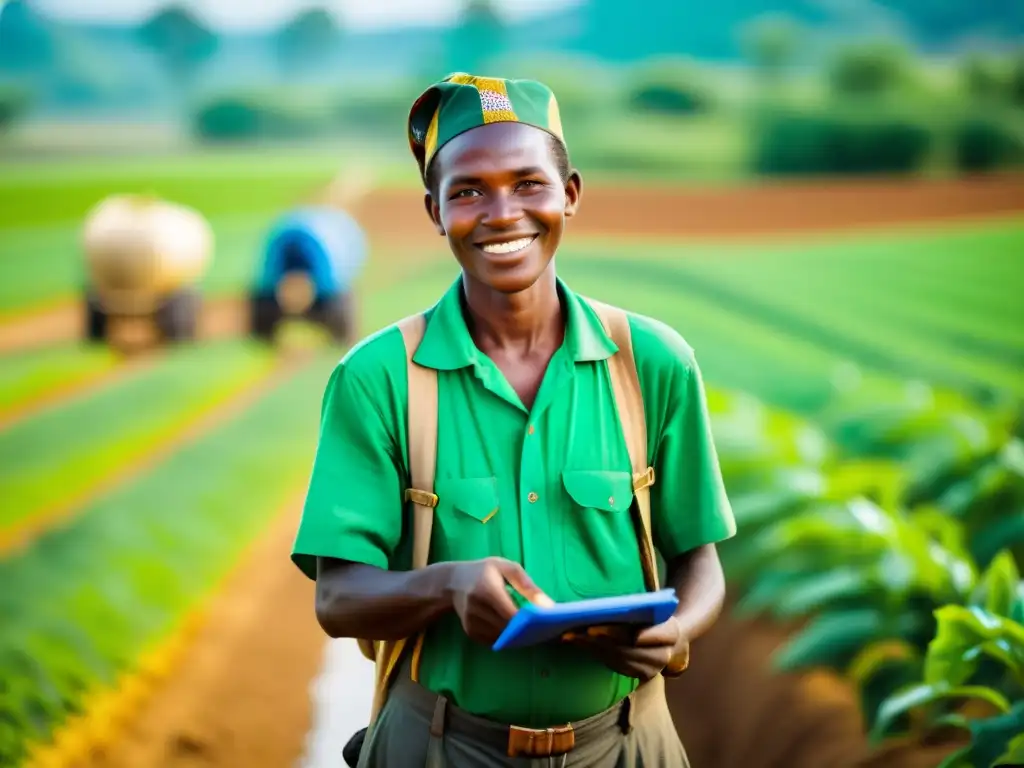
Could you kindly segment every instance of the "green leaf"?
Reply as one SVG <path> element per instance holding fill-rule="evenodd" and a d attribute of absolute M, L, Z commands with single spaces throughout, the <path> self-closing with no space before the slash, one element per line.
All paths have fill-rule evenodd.
<path fill-rule="evenodd" d="M 819 665 L 835 668 L 846 663 L 846 657 L 872 641 L 888 637 L 899 637 L 917 628 L 921 623 L 921 618 L 908 613 L 894 619 L 873 608 L 854 609 L 830 611 L 817 616 L 774 655 L 773 663 L 777 669 L 788 671 Z"/>
<path fill-rule="evenodd" d="M 776 604 L 774 615 L 779 618 L 787 618 L 804 616 L 840 600 L 857 597 L 867 597 L 877 590 L 878 582 L 871 574 L 852 568 L 839 568 L 828 572 L 810 575 L 799 582 L 785 587 Z"/>
<path fill-rule="evenodd" d="M 970 599 L 970 605 L 980 607 L 993 614 L 1006 617 L 1010 617 L 1018 586 L 1021 582 L 1019 571 L 1011 553 L 1004 550 L 994 558 L 982 576 Z"/>
<path fill-rule="evenodd" d="M 1017 586 L 1009 615 L 1009 618 L 1016 623 L 1024 625 L 1024 581 L 1020 581 Z"/>
<path fill-rule="evenodd" d="M 966 747 L 956 751 L 945 758 L 936 768 L 977 768 L 967 760 L 970 751 L 970 747 Z"/>
<path fill-rule="evenodd" d="M 971 539 L 970 546 L 972 553 L 979 563 L 989 562 L 1000 551 L 1024 543 L 1024 509 L 1019 509 L 1015 511 L 1009 511 L 997 517 L 991 522 L 975 531 Z"/>
<path fill-rule="evenodd" d="M 972 735 L 971 748 L 969 754 L 971 765 L 984 766 L 995 766 L 1000 764 L 1001 756 L 1006 753 L 1011 742 L 1024 732 L 1024 701 L 1020 701 L 1008 712 L 1001 715 L 971 722 L 969 727 Z"/>
<path fill-rule="evenodd" d="M 775 604 L 786 589 L 797 580 L 803 577 L 802 574 L 786 570 L 769 571 L 759 576 L 750 588 L 737 603 L 735 610 L 736 616 L 745 618 L 758 615 L 768 610 Z"/>
<path fill-rule="evenodd" d="M 929 646 L 925 661 L 925 684 L 955 686 L 967 681 L 976 670 L 981 656 L 988 655 L 1006 664 L 1012 674 L 1020 676 L 1024 667 L 1024 627 L 1009 619 L 989 613 L 979 608 L 949 605 L 936 610 L 937 631 Z"/>
<path fill-rule="evenodd" d="M 1010 708 L 1010 703 L 999 691 L 983 686 L 951 686 L 944 684 L 932 685 L 924 683 L 914 685 L 898 692 L 884 701 L 880 707 L 871 735 L 872 740 L 876 742 L 884 738 L 898 718 L 911 710 L 939 701 L 954 699 L 978 699 L 988 702 L 1001 711 L 1006 713 Z"/>
<path fill-rule="evenodd" d="M 740 495 L 733 502 L 733 511 L 738 525 L 748 530 L 776 521 L 792 513 L 817 495 L 814 489 L 799 487 L 786 487 L 782 488 L 752 491 Z"/>
<path fill-rule="evenodd" d="M 1021 733 L 1010 741 L 1005 752 L 993 762 L 991 768 L 999 768 L 1002 766 L 1017 766 L 1024 765 L 1024 733 Z"/>
<path fill-rule="evenodd" d="M 846 676 L 860 688 L 883 667 L 895 663 L 912 663 L 920 659 L 921 655 L 916 647 L 903 640 L 893 639 L 887 639 L 870 644 L 860 651 L 847 668 Z"/>

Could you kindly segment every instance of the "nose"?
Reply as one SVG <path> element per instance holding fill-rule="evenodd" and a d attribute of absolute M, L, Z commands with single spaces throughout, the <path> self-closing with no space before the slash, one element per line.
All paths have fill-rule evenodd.
<path fill-rule="evenodd" d="M 522 208 L 511 194 L 500 192 L 492 196 L 486 209 L 482 223 L 490 228 L 498 230 L 506 229 L 514 225 L 523 217 Z"/>

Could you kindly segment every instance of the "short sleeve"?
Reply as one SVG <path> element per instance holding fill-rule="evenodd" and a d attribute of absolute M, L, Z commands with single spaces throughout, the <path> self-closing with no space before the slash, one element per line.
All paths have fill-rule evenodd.
<path fill-rule="evenodd" d="M 317 557 L 328 557 L 388 568 L 402 534 L 401 475 L 397 432 L 384 416 L 379 402 L 386 400 L 371 374 L 343 360 L 335 369 L 327 385 L 323 399 L 319 437 L 308 490 L 292 553 L 292 561 L 310 578 L 315 578 Z"/>
<path fill-rule="evenodd" d="M 654 458 L 656 481 L 651 490 L 652 526 L 656 545 L 663 558 L 669 560 L 695 548 L 731 538 L 736 532 L 735 520 L 722 477 L 712 434 L 706 396 L 699 367 L 690 350 L 685 360 L 677 360 L 666 383 L 661 434 Z"/>

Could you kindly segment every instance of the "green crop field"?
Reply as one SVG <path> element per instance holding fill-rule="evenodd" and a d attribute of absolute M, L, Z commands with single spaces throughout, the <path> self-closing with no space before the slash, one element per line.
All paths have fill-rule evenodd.
<path fill-rule="evenodd" d="M 221 403 L 269 369 L 272 358 L 251 345 L 232 342 L 176 351 L 151 368 L 110 386 L 88 398 L 43 413 L 0 433 L 0 493 L 5 501 L 0 517 L 0 527 L 16 524 L 67 498 L 73 498 L 153 445 L 186 421 L 191 414 Z"/>
<path fill-rule="evenodd" d="M 1024 548 L 1024 462 L 1020 402 L 1024 392 L 1024 219 L 1003 222 L 737 243 L 570 239 L 559 257 L 559 273 L 578 291 L 658 318 L 680 331 L 694 347 L 707 383 L 720 455 L 742 534 L 722 551 L 741 611 L 809 621 L 778 658 L 783 667 L 826 666 L 848 673 L 862 695 L 867 719 L 881 736 L 908 727 L 907 707 L 934 719 L 957 711 L 942 696 L 967 685 L 997 710 L 985 723 L 1003 735 L 1024 716 L 1014 701 L 1024 688 L 1024 596 L 1018 570 Z M 0 764 L 17 764 L 30 742 L 41 741 L 175 628 L 237 563 L 241 553 L 304 482 L 315 445 L 321 391 L 341 350 L 326 349 L 243 412 L 74 510 L 72 516 L 0 562 L 0 608 Z M 212 163 L 154 164 L 149 171 L 78 166 L 0 180 L 0 315 L 74 296 L 80 284 L 79 218 L 97 198 L 130 182 L 197 205 L 212 218 L 219 246 L 205 289 L 215 295 L 243 291 L 270 216 L 325 178 L 323 159 L 247 165 L 241 157 Z M 0 533 L 83 492 L 140 456 L 197 412 L 229 401 L 270 370 L 277 357 L 255 344 L 234 339 L 175 349 L 98 390 L 28 415 L 0 434 Z M 362 331 L 367 334 L 433 302 L 456 276 L 455 264 L 432 243 L 421 261 L 396 275 L 386 253 L 374 254 L 363 277 Z M 116 355 L 84 344 L 5 357 L 0 366 L 0 410 L 121 365 Z M 992 664 L 938 667 L 933 657 L 944 652 L 992 656 Z M 993 757 L 1022 746 L 1000 736 L 974 740 Z M 902 655 L 884 656 L 878 644 L 901 642 Z"/>
<path fill-rule="evenodd" d="M 257 535 L 301 482 L 313 453 L 317 410 L 308 397 L 321 386 L 334 360 L 329 355 L 310 365 L 217 431 L 184 448 L 155 469 L 83 510 L 72 523 L 41 538 L 28 553 L 0 563 L 0 579 L 6 586 L 0 597 L 5 620 L 0 627 L 0 669 L 4 669 L 5 691 L 2 707 L 5 728 L 0 729 L 0 756 L 6 765 L 22 753 L 26 740 L 43 740 L 53 726 L 81 708 L 84 696 L 130 668 L 141 652 L 161 639 L 230 571 L 244 547 Z"/>

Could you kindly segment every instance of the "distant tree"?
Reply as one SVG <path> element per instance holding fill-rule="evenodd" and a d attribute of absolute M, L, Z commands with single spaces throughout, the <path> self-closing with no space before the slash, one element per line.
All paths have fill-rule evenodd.
<path fill-rule="evenodd" d="M 963 64 L 961 72 L 961 77 L 965 91 L 971 98 L 983 101 L 995 102 L 1009 100 L 1011 96 L 1012 82 L 1011 83 L 1012 71 L 1010 67 L 991 57 L 977 54 L 968 57 Z"/>
<path fill-rule="evenodd" d="M 28 111 L 31 103 L 31 94 L 27 89 L 15 86 L 0 84 L 0 135 L 4 132 Z"/>
<path fill-rule="evenodd" d="M 777 80 L 783 75 L 786 68 L 791 65 L 799 45 L 802 32 L 801 26 L 793 19 L 783 14 L 765 14 L 754 19 L 743 28 L 741 34 L 741 44 L 747 57 L 766 80 Z"/>
<path fill-rule="evenodd" d="M 218 44 L 218 36 L 192 14 L 188 9 L 178 6 L 171 6 L 159 11 L 139 28 L 139 38 L 159 56 L 168 72 L 178 85 L 190 86 L 198 70 L 216 51 Z"/>
<path fill-rule="evenodd" d="M 834 92 L 839 96 L 872 97 L 894 93 L 909 82 L 911 75 L 910 59 L 905 48 L 894 42 L 880 41 L 850 44 L 839 51 L 829 68 L 829 81 Z"/>
<path fill-rule="evenodd" d="M 466 71 L 475 74 L 488 74 L 481 70 L 490 59 L 504 53 L 507 46 L 505 25 L 492 0 L 465 0 L 463 7 L 458 20 L 447 36 L 447 71 Z"/>
<path fill-rule="evenodd" d="M 287 72 L 306 71 L 313 69 L 325 62 L 340 43 L 342 34 L 334 16 L 325 9 L 317 8 L 306 10 L 296 15 L 292 20 L 281 27 L 276 36 L 275 44 L 277 56 L 282 69 Z"/>
<path fill-rule="evenodd" d="M 1011 95 L 1014 104 L 1019 107 L 1024 108 L 1024 51 L 1020 51 L 1014 58 L 1011 73 L 1011 79 L 1010 83 Z"/>

